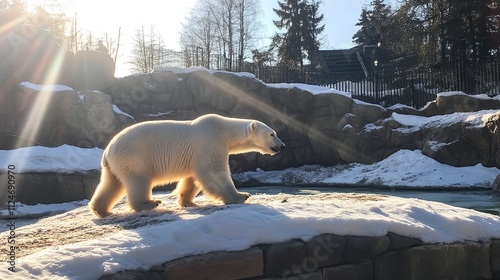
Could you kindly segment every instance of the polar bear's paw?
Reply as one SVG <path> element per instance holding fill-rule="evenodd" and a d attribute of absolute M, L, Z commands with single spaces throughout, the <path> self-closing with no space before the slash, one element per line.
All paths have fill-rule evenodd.
<path fill-rule="evenodd" d="M 187 201 L 182 201 L 180 200 L 178 201 L 181 207 L 198 207 L 198 204 L 197 204 L 193 202 Z"/>
<path fill-rule="evenodd" d="M 229 199 L 224 200 L 224 203 L 227 204 L 240 204 L 245 202 L 251 195 L 250 193 L 244 192 L 239 192 Z"/>
<path fill-rule="evenodd" d="M 151 201 L 147 201 L 140 204 L 136 204 L 132 205 L 132 209 L 136 211 L 145 211 L 154 209 L 159 206 L 162 202 L 161 200 L 149 200 Z"/>

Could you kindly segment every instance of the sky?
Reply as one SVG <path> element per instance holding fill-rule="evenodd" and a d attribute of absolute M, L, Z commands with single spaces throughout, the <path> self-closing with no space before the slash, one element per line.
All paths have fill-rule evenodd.
<path fill-rule="evenodd" d="M 71 17 L 76 16 L 78 20 L 78 26 L 84 30 L 89 30 L 96 36 L 100 36 L 107 31 L 113 38 L 117 38 L 118 30 L 121 26 L 123 43 L 117 63 L 116 77 L 129 74 L 126 54 L 130 52 L 131 40 L 135 32 L 143 25 L 147 28 L 152 25 L 162 36 L 168 49 L 180 50 L 179 41 L 179 33 L 186 16 L 193 7 L 196 0 L 169 1 L 159 0 L 106 1 L 96 0 L 56 0 L 59 4 L 58 8 Z M 322 0 L 321 11 L 324 15 L 325 30 L 322 49 L 340 49 L 353 47 L 352 36 L 358 29 L 355 25 L 358 20 L 362 7 L 369 5 L 370 0 Z M 261 20 L 264 26 L 260 48 L 269 45 L 269 38 L 277 31 L 272 22 L 278 18 L 272 9 L 278 7 L 278 0 L 260 0 L 262 13 Z M 31 8 L 39 3 L 45 4 L 49 1 L 39 0 L 27 0 Z"/>

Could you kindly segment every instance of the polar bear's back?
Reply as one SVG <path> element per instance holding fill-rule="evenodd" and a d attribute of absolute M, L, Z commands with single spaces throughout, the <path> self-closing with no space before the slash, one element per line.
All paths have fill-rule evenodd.
<path fill-rule="evenodd" d="M 199 158 L 199 155 L 194 155 L 205 148 L 206 143 L 213 143 L 213 141 L 206 141 L 210 134 L 204 133 L 205 128 L 196 127 L 191 121 L 147 121 L 130 126 L 115 136 L 108 145 L 103 156 L 103 163 L 105 159 L 112 170 L 116 172 L 129 172 L 133 171 L 138 173 L 147 174 L 153 177 L 157 174 L 169 174 L 169 180 L 173 180 L 186 175 L 185 170 L 192 170 L 191 161 L 194 157 Z M 205 139 L 205 141 L 200 141 L 200 137 Z"/>

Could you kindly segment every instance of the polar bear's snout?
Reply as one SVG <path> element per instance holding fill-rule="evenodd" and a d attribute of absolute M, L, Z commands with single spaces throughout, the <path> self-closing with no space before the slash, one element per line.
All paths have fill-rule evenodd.
<path fill-rule="evenodd" d="M 269 148 L 275 152 L 275 153 L 279 153 L 285 146 L 285 144 L 277 137 L 275 137 L 275 145 Z"/>

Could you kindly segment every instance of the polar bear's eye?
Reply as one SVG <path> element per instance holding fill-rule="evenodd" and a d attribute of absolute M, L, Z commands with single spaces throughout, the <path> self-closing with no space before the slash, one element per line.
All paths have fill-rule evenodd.
<path fill-rule="evenodd" d="M 270 136 L 273 137 L 276 135 L 273 133 L 271 133 Z"/>

